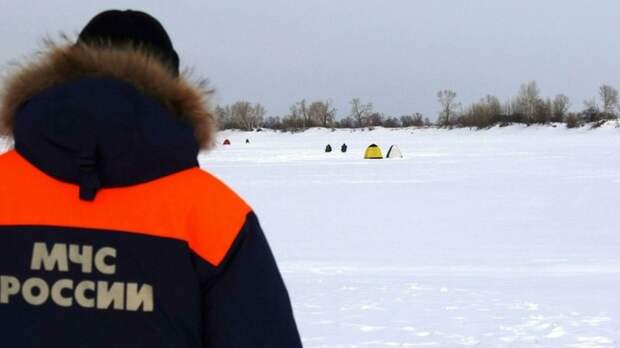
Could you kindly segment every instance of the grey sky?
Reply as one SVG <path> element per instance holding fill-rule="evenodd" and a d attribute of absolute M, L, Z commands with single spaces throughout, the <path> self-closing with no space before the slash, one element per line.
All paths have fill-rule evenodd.
<path fill-rule="evenodd" d="M 292 103 L 300 99 L 333 99 L 341 118 L 349 112 L 348 101 L 354 97 L 373 102 L 377 110 L 395 116 L 418 111 L 434 119 L 438 110 L 435 94 L 439 89 L 452 88 L 458 93 L 460 102 L 467 104 L 491 93 L 503 99 L 515 94 L 522 82 L 536 79 L 544 95 L 563 93 L 569 96 L 575 109 L 581 108 L 584 99 L 596 96 L 598 86 L 604 82 L 620 87 L 620 1 L 616 0 L 312 0 L 259 0 L 180 1 L 146 0 L 124 1 L 109 0 L 97 2 L 58 0 L 49 1 L 15 0 L 0 0 L 0 61 L 3 65 L 40 47 L 40 38 L 61 32 L 75 33 L 98 11 L 110 8 L 129 8 L 145 10 L 160 19 L 171 35 L 184 65 L 194 68 L 197 74 L 208 77 L 217 91 L 216 100 L 222 104 L 241 99 L 264 103 L 270 115 L 283 115 Z"/>

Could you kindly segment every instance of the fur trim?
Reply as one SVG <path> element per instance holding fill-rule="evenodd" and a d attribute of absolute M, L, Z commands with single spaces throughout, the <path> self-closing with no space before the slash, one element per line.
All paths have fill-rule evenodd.
<path fill-rule="evenodd" d="M 194 129 L 196 138 L 201 148 L 206 149 L 212 145 L 217 127 L 214 115 L 207 104 L 207 97 L 213 92 L 206 88 L 206 82 L 190 83 L 186 75 L 175 77 L 154 57 L 142 49 L 134 47 L 93 46 L 81 44 L 60 46 L 48 43 L 48 49 L 40 54 L 34 62 L 21 65 L 5 80 L 0 109 L 0 136 L 12 137 L 14 118 L 18 109 L 24 102 L 46 89 L 74 80 L 86 77 L 109 77 L 119 79 L 131 84 L 146 95 L 157 100 L 173 114 L 191 123 Z"/>

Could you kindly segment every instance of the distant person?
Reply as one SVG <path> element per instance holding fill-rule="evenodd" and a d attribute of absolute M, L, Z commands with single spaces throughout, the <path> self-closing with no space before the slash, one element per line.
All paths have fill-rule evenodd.
<path fill-rule="evenodd" d="M 346 153 L 348 148 L 346 144 L 347 143 L 343 143 L 341 147 L 341 151 L 342 153 Z"/>
<path fill-rule="evenodd" d="M 296 348 L 302 346 L 285 286 L 257 218 L 250 207 L 223 183 L 198 167 L 197 156 L 200 149 L 208 149 L 214 140 L 214 117 L 204 103 L 203 92 L 179 74 L 179 59 L 164 28 L 150 15 L 134 11 L 106 11 L 93 18 L 80 34 L 77 43 L 51 47 L 37 60 L 16 70 L 5 83 L 5 97 L 0 110 L 0 132 L 13 137 L 16 148 L 0 156 L 0 322 L 2 326 L 2 347 L 183 348 Z"/>
<path fill-rule="evenodd" d="M 325 152 L 328 153 L 332 152 L 332 148 L 330 144 L 328 144 L 325 149 Z"/>
<path fill-rule="evenodd" d="M 250 140 L 248 139 L 246 139 L 245 142 L 246 144 L 250 144 Z"/>

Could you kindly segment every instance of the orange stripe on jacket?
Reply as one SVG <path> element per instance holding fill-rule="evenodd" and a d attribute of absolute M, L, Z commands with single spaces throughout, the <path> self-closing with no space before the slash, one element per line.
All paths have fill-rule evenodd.
<path fill-rule="evenodd" d="M 143 184 L 121 188 L 101 189 L 93 202 L 80 201 L 78 197 L 79 187 L 73 184 L 64 183 L 46 175 L 13 150 L 0 156 L 0 225 L 39 225 L 90 228 L 136 233 L 160 237 L 173 238 L 187 241 L 191 249 L 211 264 L 217 265 L 222 261 L 243 225 L 251 208 L 222 182 L 199 168 L 193 168 Z"/>

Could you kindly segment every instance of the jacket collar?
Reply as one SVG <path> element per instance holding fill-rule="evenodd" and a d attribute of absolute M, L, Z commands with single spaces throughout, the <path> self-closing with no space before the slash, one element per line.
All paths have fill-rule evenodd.
<path fill-rule="evenodd" d="M 47 174 L 62 181 L 80 185 L 80 199 L 93 200 L 99 188 L 136 185 L 196 166 L 198 150 L 211 146 L 216 121 L 204 101 L 209 92 L 204 90 L 204 85 L 192 86 L 184 77 L 176 78 L 155 59 L 138 49 L 72 45 L 64 47 L 52 47 L 35 62 L 21 67 L 9 77 L 0 109 L 0 131 L 14 139 L 16 150 L 31 163 Z"/>
<path fill-rule="evenodd" d="M 207 98 L 212 92 L 207 86 L 205 80 L 191 82 L 187 73 L 177 77 L 164 67 L 161 62 L 146 51 L 138 47 L 128 46 L 124 47 L 96 46 L 81 44 L 58 45 L 53 43 L 47 43 L 45 50 L 38 53 L 32 61 L 17 66 L 4 82 L 4 92 L 1 97 L 0 116 L 0 136 L 13 137 L 16 112 L 29 99 L 45 90 L 68 82 L 91 77 L 106 77 L 124 81 L 158 102 L 173 115 L 191 124 L 196 139 L 201 149 L 208 149 L 213 145 L 214 134 L 217 129 L 216 118 L 207 103 Z"/>

